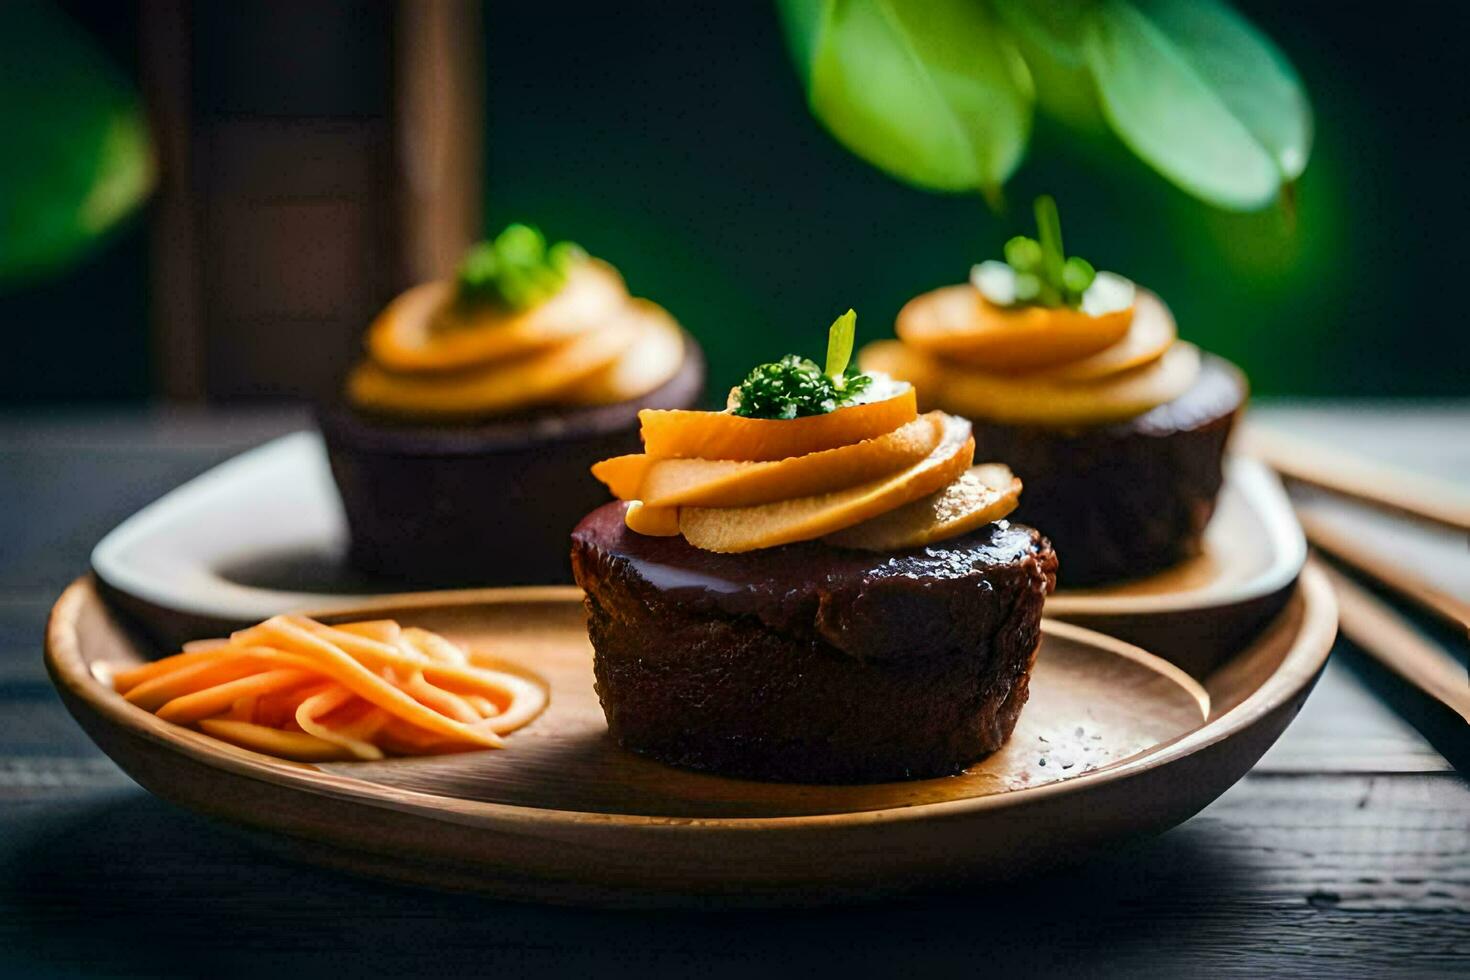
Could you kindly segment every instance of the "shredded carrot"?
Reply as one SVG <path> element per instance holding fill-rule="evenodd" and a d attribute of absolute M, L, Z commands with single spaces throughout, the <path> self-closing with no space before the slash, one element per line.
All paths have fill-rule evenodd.
<path fill-rule="evenodd" d="M 493 717 L 501 713 L 500 708 L 487 698 L 481 695 L 473 694 L 464 695 L 464 699 L 485 717 Z"/>
<path fill-rule="evenodd" d="M 165 704 L 185 694 L 237 679 L 254 672 L 258 666 L 255 660 L 249 657 L 223 657 L 214 654 L 208 661 L 186 664 L 172 672 L 156 676 L 129 689 L 123 697 L 146 710 L 156 711 Z"/>
<path fill-rule="evenodd" d="M 224 716 L 231 720 L 242 721 L 248 721 L 255 716 L 256 706 L 259 700 L 258 696 L 252 695 L 238 699 L 232 706 L 229 712 Z"/>
<path fill-rule="evenodd" d="M 355 634 L 386 643 L 393 643 L 402 630 L 399 624 L 392 620 L 376 620 L 345 624 L 339 624 L 336 629 Z"/>
<path fill-rule="evenodd" d="M 286 731 L 271 727 L 221 718 L 200 720 L 200 728 L 206 733 L 239 746 L 268 754 L 299 761 L 326 761 L 346 759 L 350 755 L 341 747 L 306 733 Z"/>
<path fill-rule="evenodd" d="M 385 682 L 344 649 L 325 637 L 309 630 L 285 617 L 275 617 L 258 627 L 289 651 L 314 660 L 318 670 L 365 699 L 394 713 L 408 718 L 420 727 L 452 739 L 466 739 L 499 748 L 500 741 L 493 733 L 478 731 L 421 704 L 402 688 Z M 333 640 L 349 636 L 336 630 Z M 354 638 L 363 645 L 372 642 Z"/>
<path fill-rule="evenodd" d="M 369 760 L 386 756 L 464 751 L 503 746 L 501 736 L 533 720 L 548 702 L 544 688 L 518 675 L 477 665 L 464 649 L 436 633 L 379 620 L 329 626 L 301 616 L 279 616 L 225 639 L 190 642 L 182 653 L 114 675 L 114 686 L 129 701 L 175 723 L 195 727 L 212 736 L 252 750 L 300 761 Z"/>
<path fill-rule="evenodd" d="M 114 688 L 120 693 L 126 693 L 132 688 L 141 683 L 184 666 L 209 660 L 213 655 L 208 651 L 196 651 L 182 653 L 117 673 L 113 678 Z"/>
<path fill-rule="evenodd" d="M 319 719 L 350 701 L 354 696 L 345 688 L 335 685 L 329 689 L 316 694 L 302 702 L 295 713 L 295 721 L 306 733 L 341 746 L 357 758 L 368 760 L 382 759 L 384 754 L 381 749 L 367 741 L 334 729 Z"/>
<path fill-rule="evenodd" d="M 417 628 L 410 628 L 403 631 L 403 637 L 432 659 L 445 663 L 463 665 L 468 664 L 468 657 L 463 649 L 451 643 L 437 634 Z"/>
<path fill-rule="evenodd" d="M 186 724 L 208 717 L 213 717 L 226 711 L 241 697 L 255 696 L 300 686 L 312 680 L 312 675 L 306 671 L 289 668 L 284 668 L 254 674 L 210 687 L 172 699 L 157 710 L 159 718 L 181 724 Z"/>

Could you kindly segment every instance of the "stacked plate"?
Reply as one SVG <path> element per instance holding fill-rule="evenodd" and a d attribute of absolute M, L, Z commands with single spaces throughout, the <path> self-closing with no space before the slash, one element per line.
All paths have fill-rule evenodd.
<path fill-rule="evenodd" d="M 899 893 L 1027 872 L 1172 826 L 1198 811 L 1248 771 L 1294 716 L 1325 662 L 1337 625 L 1330 588 L 1307 562 L 1304 538 L 1276 477 L 1250 459 L 1233 458 L 1202 556 L 1162 574 L 1109 589 L 1060 592 L 1050 598 L 1029 704 L 1007 748 L 955 778 L 862 786 L 809 786 L 747 782 L 671 769 L 621 751 L 608 740 L 595 693 L 579 591 L 559 586 L 383 595 L 346 569 L 344 523 L 318 437 L 300 432 L 247 453 L 171 493 L 118 527 L 93 551 L 93 574 L 73 584 L 56 605 L 48 635 L 48 665 L 70 709 L 101 747 L 139 782 L 164 797 L 257 830 L 304 859 L 397 878 L 527 899 L 621 904 L 697 900 L 808 903 Z M 532 665 L 553 692 L 549 710 L 515 737 L 515 751 L 307 766 L 263 756 L 165 722 L 121 699 L 107 681 L 114 669 L 171 652 L 184 639 L 213 635 L 288 610 L 308 610 L 326 619 L 393 617 Z"/>

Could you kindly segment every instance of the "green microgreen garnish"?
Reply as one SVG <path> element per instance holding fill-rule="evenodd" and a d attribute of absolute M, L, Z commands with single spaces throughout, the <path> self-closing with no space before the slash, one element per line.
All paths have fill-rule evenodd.
<path fill-rule="evenodd" d="M 1005 264 L 1010 267 L 1013 289 L 1003 305 L 1033 305 L 1080 308 L 1083 297 L 1097 275 L 1091 264 L 1077 256 L 1067 257 L 1064 252 L 1059 215 L 1054 199 L 1047 194 L 1035 200 L 1035 213 L 1039 237 L 1016 236 L 1007 242 L 1004 249 Z"/>
<path fill-rule="evenodd" d="M 835 320 L 829 329 L 828 344 L 825 362 L 825 374 L 833 378 L 842 378 L 849 365 L 855 342 L 856 312 L 850 309 Z"/>
<path fill-rule="evenodd" d="M 456 302 L 464 308 L 492 304 L 520 310 L 534 306 L 548 299 L 564 286 L 573 267 L 586 257 L 584 251 L 574 243 L 562 241 L 549 246 L 539 229 L 523 224 L 510 224 L 493 239 L 477 243 L 464 257 L 456 274 Z"/>
<path fill-rule="evenodd" d="M 734 392 L 732 410 L 734 414 L 749 418 L 790 419 L 829 413 L 851 403 L 874 382 L 873 376 L 861 372 L 850 362 L 854 346 L 856 313 L 850 310 L 834 321 L 829 330 L 825 370 L 809 359 L 790 353 L 777 361 L 759 365 L 751 371 Z"/>

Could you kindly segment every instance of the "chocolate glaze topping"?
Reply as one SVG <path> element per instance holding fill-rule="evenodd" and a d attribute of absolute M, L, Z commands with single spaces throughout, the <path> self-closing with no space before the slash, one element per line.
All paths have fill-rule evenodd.
<path fill-rule="evenodd" d="M 645 601 L 675 607 L 689 615 L 754 618 L 771 629 L 792 637 L 819 638 L 833 648 L 858 659 L 903 657 L 959 643 L 959 635 L 993 620 L 1003 597 L 991 593 L 1036 588 L 1044 594 L 1055 574 L 1055 559 L 1037 530 L 1003 521 L 989 524 L 971 533 L 921 549 L 889 554 L 842 549 L 816 540 L 740 554 L 719 554 L 694 548 L 681 537 L 651 537 L 627 530 L 623 518 L 627 505 L 616 501 L 591 512 L 574 531 L 574 559 L 586 563 L 589 577 L 600 579 L 613 574 Z M 970 624 L 954 621 L 963 607 L 969 611 Z"/>

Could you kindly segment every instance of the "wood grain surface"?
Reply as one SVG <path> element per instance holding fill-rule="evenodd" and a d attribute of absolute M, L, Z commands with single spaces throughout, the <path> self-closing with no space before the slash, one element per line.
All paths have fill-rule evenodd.
<path fill-rule="evenodd" d="M 22 976 L 358 973 L 410 975 L 520 971 L 533 975 L 748 977 L 752 975 L 999 971 L 1020 976 L 1456 976 L 1470 963 L 1470 787 L 1406 718 L 1422 721 L 1411 699 L 1400 716 L 1388 707 L 1395 689 L 1344 641 L 1297 720 L 1251 775 L 1194 818 L 1160 838 L 1004 891 L 981 890 L 930 902 L 831 911 L 628 913 L 543 908 L 393 886 L 280 860 L 232 830 L 164 803 L 139 788 L 102 757 L 60 706 L 41 665 L 40 641 L 51 600 L 82 569 L 94 540 L 150 499 L 240 450 L 301 424 L 303 416 L 231 414 L 220 417 L 96 415 L 0 418 L 0 909 L 3 973 Z M 1355 442 L 1404 465 L 1458 466 L 1438 476 L 1470 478 L 1470 447 L 1445 455 L 1470 425 L 1470 409 L 1365 411 L 1336 404 L 1276 412 L 1282 423 Z"/>
<path fill-rule="evenodd" d="M 428 593 L 377 600 L 333 613 L 333 618 L 392 618 L 448 635 L 502 667 L 542 676 L 552 693 L 549 709 L 514 736 L 505 752 L 313 766 L 273 760 L 166 722 L 123 701 L 111 688 L 110 675 L 160 652 L 134 641 L 85 576 L 62 593 L 47 624 L 47 667 L 67 707 L 99 746 L 141 784 L 168 800 L 277 836 L 274 842 L 300 859 L 384 877 L 539 901 L 624 907 L 683 905 L 820 905 L 958 888 L 1030 874 L 1171 827 L 1209 803 L 1249 769 L 1295 714 L 1324 664 L 1337 625 L 1330 593 L 1318 569 L 1307 569 L 1292 600 L 1262 636 L 1206 678 L 1207 691 L 1176 666 L 1126 644 L 1070 625 L 1045 621 L 1031 704 L 1009 746 L 958 777 L 863 786 L 820 786 L 739 781 L 679 770 L 634 757 L 609 743 L 592 685 L 590 652 L 576 590 L 552 587 Z"/>
<path fill-rule="evenodd" d="M 1470 532 L 1470 492 L 1463 485 L 1383 462 L 1352 451 L 1264 425 L 1251 424 L 1237 436 L 1237 448 L 1264 461 L 1287 478 L 1385 509 L 1439 524 L 1452 531 Z"/>
<path fill-rule="evenodd" d="M 1345 635 L 1386 667 L 1427 695 L 1436 699 L 1470 726 L 1470 678 L 1457 660 L 1420 634 L 1409 621 L 1343 573 L 1328 569 L 1329 578 L 1338 597 Z"/>
<path fill-rule="evenodd" d="M 321 763 L 315 769 L 382 790 L 388 800 L 397 789 L 446 799 L 600 814 L 681 817 L 780 817 L 863 812 L 975 798 L 1051 784 L 1115 767 L 1197 730 L 1212 716 L 1209 693 L 1188 675 L 1144 651 L 1065 624 L 1047 623 L 1031 683 L 1031 698 L 1008 746 L 958 776 L 927 780 L 843 786 L 812 786 L 731 779 L 669 767 L 619 749 L 610 739 L 593 683 L 592 661 L 580 591 L 570 586 L 426 594 L 413 602 L 380 601 L 323 617 L 327 621 L 389 618 L 440 633 L 470 651 L 478 664 L 535 679 L 552 693 L 544 713 L 508 739 L 508 750 L 364 762 Z M 112 673 L 167 653 L 146 643 L 135 646 L 114 628 L 90 581 L 69 588 L 55 616 L 75 618 L 85 696 L 123 707 L 104 681 Z M 1221 704 L 1235 706 L 1270 676 L 1292 646 L 1297 617 L 1250 650 L 1261 661 L 1221 675 L 1215 688 Z M 124 712 L 120 725 L 156 728 L 170 736 L 180 732 L 139 710 Z M 206 753 L 240 751 L 192 731 L 188 742 Z"/>

